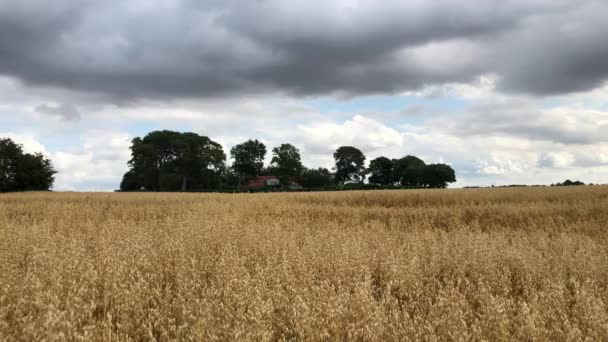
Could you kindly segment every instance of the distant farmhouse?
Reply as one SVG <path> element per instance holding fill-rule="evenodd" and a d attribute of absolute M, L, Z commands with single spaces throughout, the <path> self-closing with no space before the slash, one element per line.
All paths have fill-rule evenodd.
<path fill-rule="evenodd" d="M 281 182 L 277 176 L 267 175 L 269 176 L 257 176 L 246 181 L 244 187 L 253 189 L 258 188 L 266 188 L 268 187 L 273 188 L 277 188 L 281 186 Z M 293 190 L 301 189 L 302 188 L 299 184 L 295 182 L 291 182 L 290 184 L 283 187 Z"/>
<path fill-rule="evenodd" d="M 250 179 L 243 185 L 246 187 L 251 188 L 274 187 L 280 186 L 280 182 L 277 176 L 257 176 L 255 177 Z"/>

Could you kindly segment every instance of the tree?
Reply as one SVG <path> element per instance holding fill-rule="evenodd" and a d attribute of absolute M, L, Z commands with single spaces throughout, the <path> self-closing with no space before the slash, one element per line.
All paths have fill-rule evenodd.
<path fill-rule="evenodd" d="M 221 182 L 221 174 L 225 168 L 226 156 L 220 144 L 206 137 L 193 133 L 182 133 L 164 130 L 151 132 L 146 135 L 143 139 L 138 137 L 132 140 L 132 158 L 129 162 L 130 170 L 124 175 L 120 190 L 137 190 L 168 191 L 195 189 L 208 189 L 218 187 Z"/>
<path fill-rule="evenodd" d="M 381 156 L 371 161 L 367 171 L 371 175 L 369 178 L 369 182 L 375 184 L 388 185 L 394 183 L 394 165 L 393 161 L 388 158 Z"/>
<path fill-rule="evenodd" d="M 407 186 L 421 186 L 421 178 L 424 172 L 426 164 L 420 158 L 410 155 L 408 155 L 400 159 L 393 160 L 394 168 L 394 180 L 402 185 Z"/>
<path fill-rule="evenodd" d="M 585 185 L 585 183 L 578 180 L 574 181 L 568 179 L 561 183 L 552 184 L 552 186 L 578 186 Z"/>
<path fill-rule="evenodd" d="M 446 164 L 428 164 L 424 169 L 422 177 L 422 184 L 427 187 L 434 188 L 446 188 L 448 184 L 456 181 L 455 173 L 452 167 Z"/>
<path fill-rule="evenodd" d="M 234 160 L 232 167 L 241 177 L 254 177 L 260 174 L 264 165 L 264 158 L 266 154 L 266 146 L 257 140 L 249 140 L 233 147 L 230 152 L 231 156 Z"/>
<path fill-rule="evenodd" d="M 135 191 L 142 190 L 143 186 L 141 185 L 140 180 L 137 174 L 134 169 L 130 169 L 124 174 L 120 185 L 120 189 L 123 191 Z"/>
<path fill-rule="evenodd" d="M 40 153 L 31 154 L 27 153 L 19 158 L 16 176 L 16 183 L 18 191 L 25 191 L 48 190 L 53 186 L 54 180 L 54 176 L 56 173 L 50 160 Z"/>
<path fill-rule="evenodd" d="M 363 153 L 357 148 L 350 146 L 343 146 L 338 148 L 334 154 L 334 158 L 336 163 L 335 170 L 336 170 L 335 177 L 336 181 L 342 184 L 350 182 L 357 183 L 364 183 L 366 171 L 364 164 L 366 159 Z"/>
<path fill-rule="evenodd" d="M 282 144 L 278 147 L 272 148 L 273 156 L 271 162 L 272 171 L 280 180 L 282 184 L 288 184 L 295 180 L 302 172 L 304 168 L 301 161 L 300 151 L 294 146 L 290 144 Z"/>
<path fill-rule="evenodd" d="M 0 192 L 16 191 L 16 182 L 17 164 L 20 157 L 23 153 L 21 146 L 15 143 L 10 139 L 0 139 Z"/>
<path fill-rule="evenodd" d="M 302 173 L 299 179 L 300 185 L 306 188 L 317 188 L 322 187 L 329 186 L 333 184 L 332 175 L 328 169 L 324 168 L 319 168 L 317 169 L 305 169 Z"/>
<path fill-rule="evenodd" d="M 235 173 L 232 169 L 228 168 L 222 173 L 221 182 L 221 187 L 223 188 L 236 189 L 240 184 L 240 180 L 239 175 Z"/>
<path fill-rule="evenodd" d="M 14 142 L 10 139 L 0 139 L 0 192 L 19 191 L 49 190 L 53 185 L 56 172 L 53 167 L 51 161 L 43 155 L 39 153 L 32 154 L 24 153 L 22 147 Z"/>
<path fill-rule="evenodd" d="M 193 133 L 182 133 L 180 139 L 174 141 L 174 148 L 178 153 L 175 163 L 176 169 L 181 176 L 182 183 L 181 190 L 184 191 L 188 188 L 210 189 L 219 187 L 220 181 L 220 175 L 225 168 L 225 164 L 226 156 L 221 145 L 204 136 Z"/>

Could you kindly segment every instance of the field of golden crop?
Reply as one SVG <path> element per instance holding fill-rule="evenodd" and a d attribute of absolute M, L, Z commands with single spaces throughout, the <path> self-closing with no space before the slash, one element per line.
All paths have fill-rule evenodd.
<path fill-rule="evenodd" d="M 82 194 L 40 193 L 0 195 L 0 340 L 139 340 L 480 340 L 608 340 L 608 186 L 564 188 L 429 190 L 276 194 Z"/>

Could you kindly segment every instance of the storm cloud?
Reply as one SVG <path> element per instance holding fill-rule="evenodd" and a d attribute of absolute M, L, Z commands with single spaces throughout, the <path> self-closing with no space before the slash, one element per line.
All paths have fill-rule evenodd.
<path fill-rule="evenodd" d="M 58 0 L 51 6 L 40 0 L 7 0 L 0 3 L 0 74 L 14 77 L 31 86 L 43 86 L 101 94 L 114 101 L 141 99 L 203 98 L 263 94 L 284 94 L 294 96 L 336 95 L 351 96 L 412 91 L 431 85 L 459 82 L 465 83 L 487 74 L 496 75 L 498 91 L 542 96 L 590 90 L 600 85 L 608 79 L 608 45 L 604 43 L 608 30 L 608 3 L 601 1 L 508 0 L 504 1 L 334 1 L 218 1 L 166 0 L 153 2 L 137 0 L 114 1 Z"/>

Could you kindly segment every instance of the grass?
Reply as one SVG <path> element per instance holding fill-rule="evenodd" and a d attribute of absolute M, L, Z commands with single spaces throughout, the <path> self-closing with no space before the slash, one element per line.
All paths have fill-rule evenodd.
<path fill-rule="evenodd" d="M 250 194 L 71 194 L 47 193 L 0 195 L 0 340 L 377 340 L 605 340 L 608 335 L 608 187 L 575 187 L 571 188 L 537 188 Z"/>

